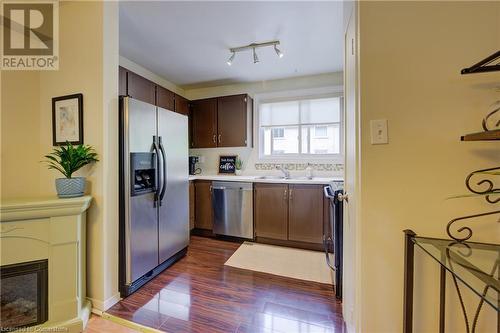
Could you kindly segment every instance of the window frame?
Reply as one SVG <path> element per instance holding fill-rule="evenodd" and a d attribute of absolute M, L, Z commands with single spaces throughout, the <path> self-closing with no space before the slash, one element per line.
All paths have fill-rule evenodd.
<path fill-rule="evenodd" d="M 263 94 L 258 94 L 254 96 L 254 130 L 255 146 L 258 150 L 258 162 L 265 163 L 302 163 L 306 161 L 316 163 L 344 163 L 344 99 L 342 86 L 327 87 L 297 91 L 289 91 L 277 93 Z M 307 99 L 336 98 L 340 98 L 340 117 L 339 122 L 324 124 L 311 123 L 295 124 L 300 129 L 304 126 L 327 125 L 325 126 L 339 124 L 339 134 L 340 138 L 339 143 L 339 153 L 333 154 L 323 154 L 301 153 L 297 154 L 269 155 L 264 155 L 264 132 L 260 129 L 264 127 L 273 127 L 271 126 L 260 126 L 260 105 L 266 103 L 293 101 Z M 299 151 L 301 150 L 302 138 L 302 130 L 299 130 Z"/>

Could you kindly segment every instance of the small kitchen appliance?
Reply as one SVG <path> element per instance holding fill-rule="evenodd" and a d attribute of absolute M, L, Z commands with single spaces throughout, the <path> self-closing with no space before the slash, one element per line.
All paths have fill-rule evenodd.
<path fill-rule="evenodd" d="M 189 156 L 189 174 L 191 175 L 195 175 L 197 171 L 196 164 L 197 163 L 199 162 L 199 157 L 195 156 Z"/>

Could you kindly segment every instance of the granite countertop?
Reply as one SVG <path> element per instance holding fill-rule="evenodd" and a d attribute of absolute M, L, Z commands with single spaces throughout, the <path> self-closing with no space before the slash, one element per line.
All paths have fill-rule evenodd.
<path fill-rule="evenodd" d="M 343 178 L 334 176 L 330 177 L 313 177 L 312 179 L 308 179 L 304 177 L 294 177 L 293 175 L 291 179 L 276 178 L 272 178 L 262 179 L 262 176 L 250 175 L 243 175 L 239 176 L 233 175 L 193 175 L 189 176 L 189 181 L 196 180 L 228 181 L 250 182 L 255 183 L 277 183 L 300 184 L 314 184 L 325 185 L 333 183 L 343 182 Z"/>

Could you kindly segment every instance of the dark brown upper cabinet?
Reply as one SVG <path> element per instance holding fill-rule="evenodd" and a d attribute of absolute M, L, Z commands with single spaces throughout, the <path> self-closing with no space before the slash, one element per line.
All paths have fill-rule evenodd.
<path fill-rule="evenodd" d="M 175 94 L 175 112 L 186 115 L 189 115 L 189 101 L 185 98 L 179 95 Z"/>
<path fill-rule="evenodd" d="M 156 86 L 156 104 L 157 106 L 167 110 L 174 111 L 175 109 L 175 103 L 174 98 L 175 94 L 169 90 L 157 85 Z"/>
<path fill-rule="evenodd" d="M 147 103 L 155 105 L 156 103 L 156 84 L 132 72 L 128 71 L 127 74 L 127 95 L 135 99 L 140 100 Z"/>
<path fill-rule="evenodd" d="M 119 69 L 119 95 L 123 96 L 127 95 L 127 70 L 124 68 L 120 66 Z"/>
<path fill-rule="evenodd" d="M 240 95 L 226 96 L 194 101 L 191 104 L 191 110 L 193 121 L 193 134 L 192 148 L 198 148 L 223 147 L 251 147 L 253 143 L 252 140 L 252 120 L 253 100 L 245 93 Z M 210 121 L 206 121 L 208 113 L 210 116 Z M 207 136 L 211 133 L 212 137 Z M 203 122 L 199 119 L 206 120 Z"/>
<path fill-rule="evenodd" d="M 252 114 L 252 100 L 245 94 L 241 95 L 218 97 L 217 99 L 218 108 L 217 113 L 218 134 L 217 143 L 218 147 L 236 147 L 247 146 L 248 142 L 248 132 L 252 130 L 248 125 L 252 123 L 250 118 Z"/>
<path fill-rule="evenodd" d="M 192 141 L 191 146 L 194 148 L 208 148 L 217 147 L 217 98 L 210 98 L 208 99 L 198 100 L 191 102 L 192 130 Z"/>

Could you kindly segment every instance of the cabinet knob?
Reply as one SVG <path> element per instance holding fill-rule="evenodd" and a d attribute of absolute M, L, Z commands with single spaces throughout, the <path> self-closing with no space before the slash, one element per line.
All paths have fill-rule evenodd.
<path fill-rule="evenodd" d="M 293 194 L 293 190 L 291 188 L 289 191 L 289 200 L 292 201 L 293 197 L 292 199 Z"/>
<path fill-rule="evenodd" d="M 218 137 L 218 143 L 221 143 L 221 134 L 219 134 Z"/>
<path fill-rule="evenodd" d="M 287 189 L 284 190 L 284 195 L 283 199 L 285 200 L 289 199 L 287 197 Z"/>
<path fill-rule="evenodd" d="M 214 133 L 213 138 L 213 143 L 216 143 L 216 136 Z"/>

